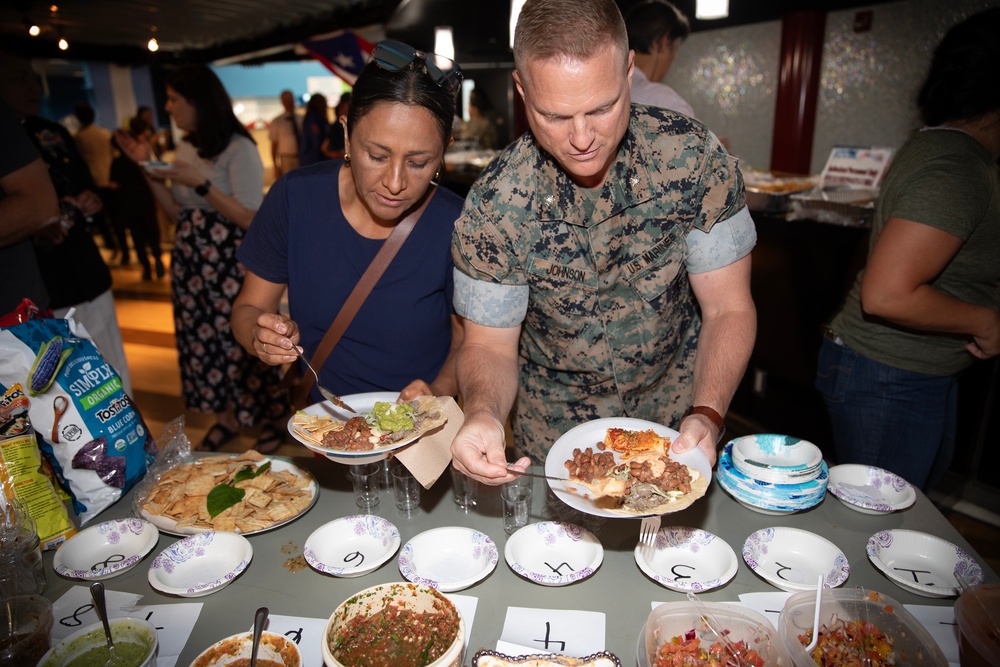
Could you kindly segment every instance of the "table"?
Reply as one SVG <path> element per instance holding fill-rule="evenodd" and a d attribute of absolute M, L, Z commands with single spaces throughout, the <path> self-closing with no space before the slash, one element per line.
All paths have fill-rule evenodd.
<path fill-rule="evenodd" d="M 535 479 L 532 520 L 557 519 L 579 522 L 597 535 L 605 550 L 604 562 L 592 577 L 567 587 L 542 587 L 518 576 L 506 564 L 502 551 L 506 540 L 497 489 L 481 485 L 478 509 L 466 515 L 454 506 L 447 473 L 428 491 L 423 492 L 420 511 L 409 519 L 395 509 L 391 489 L 384 489 L 376 513 L 392 521 L 399 528 L 402 544 L 423 531 L 446 525 L 468 526 L 486 533 L 497 543 L 501 561 L 487 578 L 459 594 L 479 597 L 466 661 L 480 648 L 493 648 L 501 634 L 508 606 L 606 612 L 606 648 L 618 656 L 626 667 L 635 666 L 637 638 L 654 601 L 670 602 L 684 599 L 684 595 L 657 585 L 640 571 L 633 557 L 640 521 L 631 519 L 603 519 L 576 512 L 548 493 L 545 480 Z M 162 534 L 154 551 L 133 569 L 104 583 L 111 590 L 142 594 L 141 604 L 196 601 L 205 603 L 200 618 L 177 664 L 185 667 L 206 647 L 221 638 L 248 630 L 255 607 L 268 606 L 272 614 L 327 619 L 340 603 L 358 591 L 377 584 L 402 580 L 395 557 L 374 572 L 358 578 L 340 579 L 310 569 L 292 572 L 283 564 L 299 553 L 312 530 L 337 517 L 357 513 L 345 467 L 313 456 L 291 459 L 315 474 L 321 489 L 317 503 L 309 512 L 281 528 L 248 537 L 255 551 L 250 566 L 236 581 L 217 593 L 193 600 L 162 595 L 148 584 L 147 571 L 152 558 L 178 538 Z M 868 538 L 879 530 L 901 527 L 937 535 L 971 552 L 983 566 L 987 583 L 1000 580 L 920 490 L 914 505 L 908 510 L 878 517 L 851 511 L 829 493 L 821 504 L 808 511 L 784 516 L 760 515 L 741 506 L 714 483 L 705 497 L 684 511 L 664 517 L 663 525 L 688 525 L 709 531 L 727 540 L 739 557 L 737 576 L 725 586 L 701 596 L 712 601 L 736 601 L 741 593 L 777 590 L 753 573 L 739 556 L 744 540 L 752 531 L 771 526 L 797 527 L 821 534 L 841 548 L 852 568 L 846 585 L 878 590 L 905 604 L 953 605 L 954 599 L 939 600 L 917 596 L 896 586 L 872 565 L 864 552 Z M 47 597 L 55 601 L 71 587 L 85 582 L 60 578 L 52 569 L 52 552 L 44 554 L 48 584 Z M 96 522 L 130 515 L 130 494 L 96 518 Z"/>

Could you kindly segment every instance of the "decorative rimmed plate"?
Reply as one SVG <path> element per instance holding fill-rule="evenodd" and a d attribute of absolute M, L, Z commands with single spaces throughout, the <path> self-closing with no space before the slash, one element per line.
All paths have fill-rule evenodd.
<path fill-rule="evenodd" d="M 749 536 L 743 545 L 742 554 L 744 560 L 751 570 L 779 589 L 791 592 L 816 590 L 818 575 L 823 574 L 823 588 L 832 588 L 842 585 L 849 576 L 850 568 L 847 558 L 837 546 L 823 537 L 801 529 L 782 527 L 760 529 Z"/>
<path fill-rule="evenodd" d="M 288 421 L 287 426 L 288 432 L 298 441 L 311 450 L 333 461 L 350 465 L 356 465 L 384 460 L 392 452 L 408 445 L 420 438 L 424 434 L 418 434 L 391 444 L 377 447 L 371 450 L 354 452 L 336 450 L 318 445 L 303 438 L 293 427 L 294 414 Z M 399 392 L 368 392 L 349 395 L 341 397 L 346 404 L 358 411 L 356 415 L 325 401 L 311 405 L 302 410 L 308 414 L 326 416 L 343 421 L 356 417 L 365 412 L 372 412 L 376 402 L 396 403 Z"/>
<path fill-rule="evenodd" d="M 857 464 L 841 464 L 830 469 L 830 473 L 828 490 L 849 508 L 862 513 L 880 515 L 909 508 L 916 500 L 916 491 L 904 478 L 882 468 Z"/>
<path fill-rule="evenodd" d="M 472 657 L 472 667 L 621 667 L 621 662 L 615 655 L 605 651 L 579 658 L 550 654 L 542 654 L 515 656 L 506 655 L 493 650 L 481 649 Z"/>
<path fill-rule="evenodd" d="M 811 442 L 790 436 L 774 434 L 757 434 L 738 437 L 731 441 L 732 460 L 736 468 L 742 473 L 750 477 L 783 484 L 807 481 L 818 475 L 823 458 L 821 450 Z"/>
<path fill-rule="evenodd" d="M 139 518 L 127 518 L 107 521 L 87 528 L 73 536 L 59 547 L 53 558 L 53 569 L 63 577 L 87 580 L 104 580 L 121 574 L 133 568 L 151 551 L 158 541 L 159 532 L 154 524 Z"/>
<path fill-rule="evenodd" d="M 429 530 L 419 534 L 404 545 L 398 560 L 399 570 L 408 581 L 428 586 L 443 592 L 452 592 L 467 588 L 483 579 L 493 571 L 499 560 L 497 547 L 489 536 L 469 528 L 449 526 Z"/>
<path fill-rule="evenodd" d="M 400 535 L 396 526 L 384 518 L 374 515 L 350 515 L 327 523 L 315 530 L 306 541 L 304 548 L 304 559 L 315 569 L 321 572 L 344 578 L 358 577 L 373 571 L 393 557 L 400 545 Z"/>
<path fill-rule="evenodd" d="M 509 537 L 505 546 L 505 559 L 512 570 L 519 575 L 537 584 L 548 586 L 562 586 L 585 579 L 593 574 L 603 562 L 604 550 L 599 540 L 590 531 L 571 523 L 546 521 L 526 525 Z"/>
<path fill-rule="evenodd" d="M 574 449 L 594 448 L 597 442 L 603 441 L 609 428 L 619 428 L 633 430 L 652 430 L 660 436 L 668 437 L 673 443 L 679 435 L 677 431 L 656 423 L 639 419 L 622 417 L 598 419 L 574 427 L 557 439 L 548 452 L 545 463 L 545 476 L 564 478 L 568 476 L 565 461 L 572 459 Z M 608 510 L 596 505 L 585 488 L 569 483 L 548 479 L 548 485 L 557 497 L 572 508 L 591 515 L 612 518 L 654 516 L 648 513 L 629 513 L 623 510 Z M 674 460 L 697 470 L 710 484 L 712 477 L 712 467 L 704 453 L 697 447 L 681 454 L 670 452 L 670 457 Z M 621 460 L 618 452 L 613 452 L 617 461 Z"/>
<path fill-rule="evenodd" d="M 735 552 L 726 541 L 704 530 L 687 527 L 666 527 L 659 530 L 652 548 L 640 544 L 635 547 L 634 554 L 636 562 L 642 572 L 664 587 L 681 592 L 698 592 L 710 590 L 723 586 L 735 576 L 738 568 L 738 562 Z"/>
<path fill-rule="evenodd" d="M 284 519 L 278 520 L 263 528 L 243 532 L 238 529 L 234 532 L 244 535 L 252 535 L 271 530 L 285 525 L 295 520 L 309 511 L 316 503 L 319 493 L 319 485 L 311 472 L 283 458 L 269 456 L 266 460 L 270 461 L 272 471 L 289 471 L 308 480 L 308 489 L 311 494 L 311 500 L 303 509 Z M 180 537 L 210 532 L 214 532 L 210 529 L 193 526 L 177 526 L 177 521 L 167 516 L 152 514 L 144 508 L 133 505 L 133 510 L 143 518 L 154 524 L 160 532 Z M 226 456 L 223 452 L 212 456 Z"/>
<path fill-rule="evenodd" d="M 982 566 L 964 550 L 949 542 L 933 535 L 909 530 L 893 529 L 878 532 L 868 540 L 866 551 L 869 558 L 875 566 L 901 588 L 922 596 L 941 598 L 959 595 L 958 582 L 954 573 L 961 573 L 971 586 L 984 582 Z"/>
<path fill-rule="evenodd" d="M 186 537 L 161 551 L 152 562 L 148 575 L 149 584 L 160 592 L 186 597 L 201 597 L 223 589 L 247 568 L 252 558 L 253 550 L 249 541 L 241 535 L 228 532 L 207 532 Z"/>

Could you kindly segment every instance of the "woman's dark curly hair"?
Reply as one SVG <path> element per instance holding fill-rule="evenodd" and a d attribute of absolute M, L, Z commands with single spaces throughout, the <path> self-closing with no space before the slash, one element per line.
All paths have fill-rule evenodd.
<path fill-rule="evenodd" d="M 949 121 L 974 119 L 990 112 L 1000 110 L 1000 21 L 1000 6 L 975 14 L 949 29 L 934 51 L 930 70 L 917 98 L 924 122 L 929 126 L 937 126 Z"/>

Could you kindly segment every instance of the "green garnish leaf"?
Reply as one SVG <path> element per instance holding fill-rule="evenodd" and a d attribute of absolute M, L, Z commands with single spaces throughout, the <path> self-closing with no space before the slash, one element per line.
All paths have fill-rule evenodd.
<path fill-rule="evenodd" d="M 262 474 L 270 469 L 271 464 L 269 460 L 255 470 L 251 465 L 244 466 L 234 475 L 234 483 L 247 480 L 252 479 Z"/>
<path fill-rule="evenodd" d="M 243 499 L 245 495 L 245 490 L 236 488 L 227 484 L 219 484 L 208 493 L 206 501 L 207 508 L 211 518 L 214 518 Z"/>

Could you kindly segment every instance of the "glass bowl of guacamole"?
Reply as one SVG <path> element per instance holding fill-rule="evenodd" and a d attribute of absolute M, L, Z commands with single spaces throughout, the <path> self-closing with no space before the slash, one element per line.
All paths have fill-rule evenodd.
<path fill-rule="evenodd" d="M 37 667 L 104 667 L 109 657 L 103 626 L 99 622 L 73 633 L 57 644 L 44 655 Z M 117 618 L 109 621 L 117 659 L 122 667 L 150 667 L 155 664 L 158 649 L 157 632 L 152 624 L 144 620 L 133 618 Z"/>

